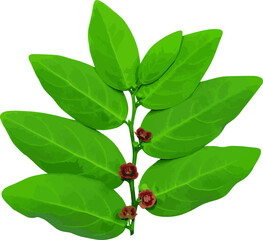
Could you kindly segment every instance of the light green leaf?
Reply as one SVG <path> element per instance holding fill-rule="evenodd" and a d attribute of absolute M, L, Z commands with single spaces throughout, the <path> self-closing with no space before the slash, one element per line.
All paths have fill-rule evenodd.
<path fill-rule="evenodd" d="M 140 65 L 139 70 L 139 81 L 143 84 L 148 84 L 153 82 L 157 80 L 165 73 L 175 60 L 179 52 L 181 46 L 182 38 L 182 31 L 178 31 L 167 36 L 159 41 L 154 45 L 150 49 L 145 56 Z"/>
<path fill-rule="evenodd" d="M 112 141 L 99 132 L 84 126 L 76 121 L 42 113 L 30 112 L 14 112 L 6 112 L 1 115 L 1 120 L 11 139 L 16 146 L 42 169 L 49 173 L 71 173 L 93 178 L 103 181 L 107 185 L 112 188 L 117 187 L 123 182 L 118 175 L 119 168 L 125 161 L 121 153 Z"/>
<path fill-rule="evenodd" d="M 145 130 L 152 132 L 151 142 L 144 144 L 144 151 L 149 155 L 155 157 L 168 159 L 180 157 L 187 155 L 203 147 L 219 135 L 227 123 L 233 120 L 245 106 L 262 84 L 262 79 L 258 77 L 246 76 L 248 77 L 224 77 L 202 82 L 190 98 L 175 107 L 161 111 L 150 111 L 143 121 L 142 126 Z"/>
<path fill-rule="evenodd" d="M 126 119 L 128 111 L 128 107 L 126 99 L 123 93 L 115 90 L 106 85 L 95 72 L 94 68 L 84 63 L 64 57 L 52 55 L 30 55 L 29 59 L 43 87 L 47 92 L 65 112 L 83 124 L 96 129 L 111 129 L 120 126 Z"/>
<path fill-rule="evenodd" d="M 149 168 L 141 179 L 139 190 L 144 190 L 143 185 L 148 185 L 147 187 L 153 191 L 157 199 L 157 203 L 149 212 L 158 216 L 176 216 L 190 211 L 203 204 L 223 197 L 231 190 L 234 185 L 246 177 L 252 170 L 260 155 L 260 149 L 245 147 L 206 147 L 191 155 L 182 158 L 163 161 L 159 161 Z"/>
<path fill-rule="evenodd" d="M 113 190 L 108 188 L 102 183 L 96 180 L 85 178 L 80 176 L 65 174 L 48 174 L 31 177 L 8 187 L 3 191 L 2 195 L 5 201 L 16 211 L 30 218 L 40 217 L 47 221 L 56 228 L 62 231 L 69 232 L 84 237 L 99 239 L 108 239 L 113 238 L 119 235 L 124 231 L 126 222 L 121 220 L 117 215 L 125 204 L 121 197 Z"/>
<path fill-rule="evenodd" d="M 137 79 L 137 71 L 140 61 L 137 46 L 133 36 L 127 25 L 120 16 L 100 1 L 95 1 L 91 18 L 88 37 L 89 37 L 89 43 L 91 55 L 97 72 L 108 85 L 116 89 L 123 91 L 135 86 Z"/>
<path fill-rule="evenodd" d="M 164 109 L 172 107 L 183 101 L 190 96 L 198 85 L 208 68 L 214 56 L 222 34 L 222 30 L 207 30 L 187 35 L 183 37 L 181 48 L 179 53 L 175 61 L 165 74 L 157 81 L 149 85 L 141 86 L 137 93 L 137 97 L 143 106 L 150 109 Z"/>

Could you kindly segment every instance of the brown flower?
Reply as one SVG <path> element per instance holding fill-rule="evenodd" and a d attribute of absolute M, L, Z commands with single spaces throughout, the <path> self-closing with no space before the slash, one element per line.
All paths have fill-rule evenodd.
<path fill-rule="evenodd" d="M 152 207 L 156 202 L 156 198 L 152 191 L 148 189 L 144 190 L 142 190 L 139 194 L 139 198 L 141 198 L 141 202 L 139 204 L 140 207 L 143 208 L 143 209 Z"/>
<path fill-rule="evenodd" d="M 118 173 L 121 179 L 125 180 L 136 179 L 138 176 L 137 167 L 132 163 L 125 163 L 120 166 L 120 168 L 121 172 L 120 170 Z"/>
<path fill-rule="evenodd" d="M 134 219 L 137 214 L 136 211 L 135 207 L 131 206 L 125 206 L 124 208 L 123 206 L 121 213 L 119 213 L 119 217 L 122 219 Z"/>
<path fill-rule="evenodd" d="M 137 129 L 135 133 L 138 138 L 145 142 L 149 142 L 151 140 L 152 134 L 151 132 L 147 131 L 146 131 L 142 128 L 141 127 Z"/>

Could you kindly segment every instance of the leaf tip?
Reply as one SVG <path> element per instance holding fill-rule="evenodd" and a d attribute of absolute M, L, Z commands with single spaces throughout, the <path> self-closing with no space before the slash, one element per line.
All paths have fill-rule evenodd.
<path fill-rule="evenodd" d="M 261 86 L 263 82 L 263 79 L 261 77 L 255 76 L 246 76 L 245 79 L 246 77 L 249 81 L 249 85 L 252 87 L 250 88 L 254 90 L 253 91 L 255 94 Z"/>
<path fill-rule="evenodd" d="M 0 119 L 1 121 L 4 126 L 4 122 L 6 118 L 6 114 L 7 116 L 8 112 L 3 112 L 2 114 L 1 112 Z"/>
<path fill-rule="evenodd" d="M 39 57 L 39 54 L 30 54 L 28 57 L 29 60 L 31 64 Z"/>
<path fill-rule="evenodd" d="M 9 187 L 8 187 L 4 189 L 1 194 L 4 201 L 9 204 L 8 201 L 8 191 Z"/>
<path fill-rule="evenodd" d="M 206 31 L 208 32 L 206 33 L 211 33 L 212 34 L 214 38 L 218 38 L 220 40 L 223 34 L 223 31 L 220 29 L 210 29 Z"/>
<path fill-rule="evenodd" d="M 256 76 L 254 77 L 255 81 L 255 83 L 256 81 L 258 85 L 261 86 L 263 82 L 263 79 L 260 77 Z"/>
<path fill-rule="evenodd" d="M 220 35 L 221 38 L 223 34 L 223 31 L 220 29 L 215 29 L 217 30 L 219 35 Z"/>
<path fill-rule="evenodd" d="M 98 8 L 99 9 L 105 7 L 103 8 L 107 7 L 108 9 L 108 6 L 99 0 L 95 0 L 93 6 L 93 10 L 97 9 Z"/>
<path fill-rule="evenodd" d="M 247 160 L 249 159 L 250 160 L 250 164 L 254 166 L 258 160 L 261 154 L 261 149 L 253 147 L 245 147 L 244 149 L 245 151 L 243 153 L 248 155 Z"/>
<path fill-rule="evenodd" d="M 4 127 L 7 129 L 8 121 L 8 120 L 12 120 L 15 121 L 17 117 L 17 114 L 21 111 L 7 111 L 3 112 L 0 116 L 0 119 Z"/>
<path fill-rule="evenodd" d="M 28 56 L 29 62 L 30 62 L 33 67 L 34 65 L 34 61 L 35 63 L 37 54 L 31 54 Z"/>
<path fill-rule="evenodd" d="M 31 62 L 32 55 L 31 53 L 28 57 L 28 60 Z"/>
<path fill-rule="evenodd" d="M 257 160 L 260 156 L 261 154 L 261 149 L 257 148 L 254 148 L 255 155 L 257 156 Z"/>
<path fill-rule="evenodd" d="M 182 36 L 183 35 L 183 31 L 181 30 L 177 31 L 176 33 L 181 35 Z"/>

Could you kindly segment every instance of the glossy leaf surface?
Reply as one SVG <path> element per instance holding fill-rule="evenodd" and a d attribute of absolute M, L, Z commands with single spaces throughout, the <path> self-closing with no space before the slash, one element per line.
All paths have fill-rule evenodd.
<path fill-rule="evenodd" d="M 148 84 L 153 82 L 159 79 L 169 68 L 175 60 L 179 52 L 181 46 L 182 40 L 182 31 L 178 31 L 169 35 L 162 39 L 152 46 L 143 59 L 140 65 L 139 70 L 139 81 L 143 84 Z"/>
<path fill-rule="evenodd" d="M 97 74 L 94 68 L 87 64 L 64 57 L 52 55 L 30 55 L 30 60 L 35 72 L 43 87 L 47 92 L 65 112 L 83 124 L 96 129 L 110 129 L 118 127 L 125 121 L 128 111 L 128 107 L 126 99 L 123 93 L 115 90 L 105 84 Z"/>
<path fill-rule="evenodd" d="M 125 23 L 121 17 L 103 3 L 99 1 L 95 1 L 89 28 L 89 43 L 91 55 L 97 72 L 108 85 L 119 90 L 125 90 L 129 89 L 136 84 L 137 78 L 136 76 L 140 60 L 139 59 L 139 55 L 136 43 L 132 34 L 126 23 Z"/>
<path fill-rule="evenodd" d="M 84 126 L 76 121 L 42 113 L 30 112 L 6 112 L 1 115 L 1 120 L 9 135 L 14 144 L 26 155 L 36 163 L 40 168 L 49 173 L 69 173 L 81 175 L 101 180 L 110 187 L 118 187 L 122 182 L 118 176 L 119 166 L 125 162 L 124 158 L 113 142 L 101 133 L 97 131 Z"/>
<path fill-rule="evenodd" d="M 26 216 L 31 218 L 38 217 L 43 218 L 59 230 L 73 233 L 80 236 L 97 239 L 106 239 L 113 238 L 119 235 L 124 231 L 126 222 L 121 220 L 118 216 L 118 213 L 125 204 L 121 197 L 115 191 L 108 188 L 102 183 L 96 180 L 85 178 L 80 176 L 64 174 L 48 174 L 31 177 L 8 187 L 3 191 L 2 195 L 4 199 L 13 209 Z"/>
<path fill-rule="evenodd" d="M 207 30 L 186 35 L 183 38 L 180 51 L 175 61 L 165 74 L 162 75 L 160 79 L 152 84 L 141 86 L 137 94 L 138 98 L 144 107 L 157 110 L 160 109 L 164 109 L 172 107 L 183 101 L 191 95 L 198 85 L 208 68 L 214 56 L 222 34 L 222 30 Z"/>
<path fill-rule="evenodd" d="M 149 212 L 158 216 L 175 216 L 186 213 L 203 204 L 220 198 L 226 195 L 232 188 L 235 184 L 245 178 L 252 170 L 260 155 L 260 149 L 245 147 L 206 147 L 191 155 L 182 158 L 163 161 L 160 160 L 148 169 L 142 178 L 140 184 L 140 191 L 144 189 L 151 189 L 154 193 L 157 199 L 157 203 Z"/>
<path fill-rule="evenodd" d="M 233 120 L 245 106 L 262 84 L 262 78 L 249 76 L 247 77 L 223 77 L 202 82 L 190 98 L 174 107 L 163 111 L 152 111 L 147 114 L 142 124 L 142 128 L 148 131 L 152 132 L 151 142 L 144 144 L 144 152 L 153 157 L 168 159 L 180 157 L 187 155 L 203 147 L 219 135 L 227 123 Z"/>

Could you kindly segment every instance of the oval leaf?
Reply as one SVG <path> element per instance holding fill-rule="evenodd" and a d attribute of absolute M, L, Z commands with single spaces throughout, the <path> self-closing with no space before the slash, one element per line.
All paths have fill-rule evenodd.
<path fill-rule="evenodd" d="M 149 168 L 141 179 L 140 186 L 140 191 L 148 188 L 153 191 L 157 199 L 157 203 L 149 212 L 158 216 L 175 216 L 186 213 L 203 204 L 220 198 L 226 195 L 232 188 L 235 184 L 245 178 L 252 170 L 260 155 L 260 149 L 244 147 L 206 147 L 201 150 L 189 156 L 181 158 L 164 161 L 159 161 Z"/>
<path fill-rule="evenodd" d="M 52 55 L 30 55 L 29 59 L 33 67 L 35 72 L 43 87 L 47 92 L 65 112 L 83 124 L 96 129 L 111 129 L 120 126 L 126 119 L 128 111 L 128 107 L 126 99 L 123 93 L 115 90 L 106 85 L 95 72 L 94 68 L 84 63 L 64 57 Z"/>
<path fill-rule="evenodd" d="M 143 84 L 148 84 L 153 82 L 160 78 L 168 69 L 172 64 L 175 60 L 179 52 L 181 46 L 182 38 L 182 31 L 178 31 L 167 36 L 159 41 L 154 45 L 150 49 L 145 56 L 140 65 L 139 70 L 139 81 Z"/>
<path fill-rule="evenodd" d="M 26 216 L 31 218 L 40 217 L 47 221 L 56 228 L 62 231 L 69 232 L 84 237 L 99 239 L 106 239 L 113 238 L 119 235 L 124 231 L 126 223 L 118 217 L 118 213 L 125 204 L 121 197 L 115 191 L 108 188 L 102 183 L 98 181 L 74 175 L 60 174 L 46 174 L 32 177 L 8 187 L 3 191 L 2 195 L 4 199 L 13 209 Z"/>
<path fill-rule="evenodd" d="M 149 85 L 141 86 L 137 94 L 137 97 L 142 105 L 147 108 L 156 110 L 169 108 L 174 106 L 183 101 L 190 96 L 198 85 L 208 68 L 214 56 L 222 34 L 222 30 L 207 30 L 187 35 L 183 37 L 181 48 L 179 53 L 175 61 L 165 74 L 157 81 Z"/>
<path fill-rule="evenodd" d="M 122 182 L 118 175 L 119 168 L 125 161 L 121 153 L 112 141 L 98 131 L 85 127 L 76 121 L 42 113 L 26 112 L 6 112 L 1 115 L 1 120 L 9 135 L 14 144 L 26 155 L 38 165 L 42 169 L 48 173 L 69 173 L 81 175 L 101 180 L 110 187 L 118 187 Z"/>
<path fill-rule="evenodd" d="M 127 25 L 120 16 L 100 1 L 95 1 L 90 23 L 88 36 L 91 55 L 97 72 L 108 85 L 119 90 L 126 90 L 135 86 L 137 78 L 136 77 L 138 67 L 140 62 L 139 59 L 139 55 L 136 43 L 132 34 Z"/>
<path fill-rule="evenodd" d="M 190 98 L 175 107 L 161 111 L 152 111 L 148 113 L 143 121 L 142 126 L 145 130 L 152 132 L 152 137 L 151 142 L 144 144 L 144 151 L 149 155 L 155 157 L 168 159 L 180 157 L 187 155 L 203 147 L 219 135 L 227 123 L 233 120 L 245 106 L 259 88 L 262 83 L 262 79 L 258 77 L 253 77 L 224 77 L 202 82 Z"/>

